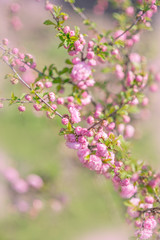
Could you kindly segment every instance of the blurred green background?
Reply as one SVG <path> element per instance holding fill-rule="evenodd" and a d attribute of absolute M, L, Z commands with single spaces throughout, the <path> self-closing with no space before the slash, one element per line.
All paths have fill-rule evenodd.
<path fill-rule="evenodd" d="M 20 114 L 17 109 L 17 106 L 8 106 L 6 103 L 4 109 L 0 110 L 0 164 L 7 164 L 16 167 L 24 178 L 29 173 L 39 174 L 47 183 L 40 198 L 44 203 L 44 207 L 37 216 L 30 214 L 21 214 L 13 210 L 7 186 L 3 178 L 1 178 L 0 187 L 0 240 L 40 240 L 44 239 L 49 240 L 91 240 L 101 240 L 128 239 L 128 235 L 132 236 L 132 229 L 125 224 L 123 201 L 114 190 L 112 184 L 104 178 L 83 168 L 79 162 L 74 151 L 68 150 L 65 146 L 63 137 L 58 135 L 61 124 L 58 118 L 50 120 L 43 116 L 36 117 L 29 106 L 24 114 Z M 21 4 L 21 10 L 19 14 L 23 23 L 23 27 L 21 31 L 16 32 L 10 25 L 10 15 L 8 11 L 8 7 L 11 1 L 4 1 L 0 0 L 0 7 L 1 11 L 0 22 L 0 35 L 2 40 L 5 37 L 9 38 L 12 46 L 17 46 L 21 49 L 30 53 L 36 56 L 36 60 L 40 69 L 45 65 L 55 63 L 61 68 L 64 64 L 66 54 L 64 49 L 57 50 L 57 46 L 58 42 L 52 29 L 43 25 L 44 20 L 49 18 L 41 3 L 30 1 L 19 1 Z M 138 120 L 136 139 L 133 143 L 133 152 L 136 156 L 149 162 L 157 169 L 159 169 L 159 135 L 160 131 L 159 124 L 159 120 L 160 112 L 158 104 L 160 98 L 159 93 L 151 96 L 151 106 L 150 117 L 143 122 Z M 17 91 L 17 86 L 13 86 L 8 82 L 3 80 L 3 76 L 8 70 L 1 62 L 0 66 L 1 76 L 1 83 L 0 97 L 9 97 L 11 91 Z M 110 23 L 108 16 L 99 16 L 96 20 L 101 27 L 104 22 Z M 153 49 L 153 53 L 147 53 L 152 61 L 155 56 L 155 51 L 157 60 L 160 53 Z M 74 23 L 79 25 L 80 21 L 79 17 L 73 13 Z M 154 40 L 158 43 L 158 32 L 153 33 Z M 88 15 L 93 19 L 92 13 L 88 11 Z M 58 204 L 52 207 L 52 200 Z M 96 232 L 103 234 L 96 238 Z M 73 24 L 73 20 L 69 19 L 69 24 Z M 145 46 L 150 46 L 147 41 Z M 121 230 L 124 234 L 119 234 Z M 155 30 L 156 28 L 156 19 L 155 21 Z"/>

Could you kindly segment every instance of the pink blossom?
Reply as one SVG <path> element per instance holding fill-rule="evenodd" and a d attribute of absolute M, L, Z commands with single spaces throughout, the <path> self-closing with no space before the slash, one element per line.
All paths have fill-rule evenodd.
<path fill-rule="evenodd" d="M 49 3 L 48 2 L 45 6 L 45 9 L 50 11 L 51 10 L 53 9 L 53 4 Z"/>
<path fill-rule="evenodd" d="M 91 101 L 91 96 L 89 95 L 86 97 L 81 99 L 81 102 L 83 106 L 88 105 Z M 86 83 L 87 83 L 87 82 L 86 81 Z"/>
<path fill-rule="evenodd" d="M 100 158 L 99 157 L 94 155 L 90 155 L 89 162 L 88 160 L 87 167 L 91 170 L 99 171 L 100 170 L 102 166 L 102 162 Z"/>
<path fill-rule="evenodd" d="M 0 109 L 3 108 L 3 104 L 4 103 L 0 102 Z"/>
<path fill-rule="evenodd" d="M 93 59 L 94 57 L 95 56 L 93 51 L 88 51 L 87 55 L 87 59 Z"/>
<path fill-rule="evenodd" d="M 10 6 L 10 8 L 13 13 L 17 13 L 20 9 L 20 5 L 18 3 L 14 3 L 14 1 Z"/>
<path fill-rule="evenodd" d="M 150 86 L 150 88 L 149 88 L 151 92 L 157 92 L 158 90 L 158 85 L 156 83 L 152 83 Z"/>
<path fill-rule="evenodd" d="M 79 135 L 81 134 L 82 128 L 83 127 L 77 126 L 75 129 L 76 134 Z"/>
<path fill-rule="evenodd" d="M 26 110 L 25 106 L 21 105 L 18 107 L 18 109 L 20 112 L 24 112 Z"/>
<path fill-rule="evenodd" d="M 52 82 L 47 81 L 45 84 L 46 89 L 47 88 L 51 88 L 52 86 Z"/>
<path fill-rule="evenodd" d="M 27 192 L 28 190 L 28 186 L 27 182 L 22 179 L 17 179 L 17 181 L 13 183 L 13 187 L 15 191 L 22 194 Z"/>
<path fill-rule="evenodd" d="M 77 154 L 81 163 L 84 163 L 88 160 L 84 160 L 86 159 L 84 158 L 90 154 L 90 150 L 87 148 L 82 149 L 84 148 L 80 148 L 79 150 L 78 148 Z"/>
<path fill-rule="evenodd" d="M 135 226 L 141 228 L 142 226 L 142 221 L 139 219 L 135 221 Z"/>
<path fill-rule="evenodd" d="M 94 46 L 94 42 L 93 41 L 89 41 L 88 44 L 88 48 L 92 48 Z"/>
<path fill-rule="evenodd" d="M 101 143 L 97 143 L 97 150 L 96 155 L 101 156 L 99 157 L 104 157 L 108 158 L 108 153 L 106 145 Z"/>
<path fill-rule="evenodd" d="M 116 75 L 118 79 L 122 80 L 124 78 L 124 74 L 123 69 L 121 65 L 117 64 L 116 67 Z"/>
<path fill-rule="evenodd" d="M 29 205 L 27 201 L 23 200 L 19 200 L 16 204 L 16 206 L 18 210 L 19 211 L 23 213 L 30 211 L 29 210 Z"/>
<path fill-rule="evenodd" d="M 132 85 L 135 78 L 135 76 L 133 72 L 131 71 L 130 70 L 127 74 L 127 86 L 131 86 Z"/>
<path fill-rule="evenodd" d="M 141 240 L 145 239 L 149 239 L 152 235 L 153 234 L 152 230 L 145 229 L 141 229 L 136 231 L 135 235 L 140 237 Z"/>
<path fill-rule="evenodd" d="M 75 36 L 75 32 L 76 31 L 72 30 L 70 32 L 70 37 L 71 37 Z"/>
<path fill-rule="evenodd" d="M 4 38 L 2 41 L 3 45 L 6 45 L 7 46 L 9 42 L 7 38 Z"/>
<path fill-rule="evenodd" d="M 19 179 L 19 174 L 17 170 L 13 168 L 9 168 L 5 169 L 4 173 L 4 177 L 10 182 L 14 182 L 18 180 L 16 179 Z"/>
<path fill-rule="evenodd" d="M 52 104 L 51 106 L 53 110 L 56 110 L 57 109 L 57 105 L 56 104 Z"/>
<path fill-rule="evenodd" d="M 82 62 L 75 64 L 73 67 L 72 71 L 71 76 L 74 82 L 83 81 L 87 80 L 88 77 L 92 74 L 90 66 L 86 63 L 85 62 Z"/>
<path fill-rule="evenodd" d="M 62 118 L 62 124 L 67 125 L 69 122 L 68 118 Z"/>
<path fill-rule="evenodd" d="M 72 60 L 73 65 L 74 64 L 78 64 L 77 63 L 81 62 L 80 58 L 78 57 L 74 57 Z"/>
<path fill-rule="evenodd" d="M 104 165 L 102 165 L 100 170 L 99 171 L 100 174 L 106 174 L 110 167 L 109 164 L 105 163 L 102 164 Z"/>
<path fill-rule="evenodd" d="M 138 206 L 140 202 L 140 199 L 138 198 L 134 198 L 134 197 L 130 199 L 130 201 L 134 206 Z"/>
<path fill-rule="evenodd" d="M 155 203 L 154 202 L 154 198 L 151 196 L 146 196 L 145 198 L 145 202 L 151 204 Z"/>
<path fill-rule="evenodd" d="M 135 43 L 139 42 L 140 38 L 139 34 L 135 34 L 137 35 L 133 35 L 132 38 L 133 42 Z"/>
<path fill-rule="evenodd" d="M 34 104 L 33 106 L 36 111 L 40 111 L 42 107 L 42 105 L 38 104 Z"/>
<path fill-rule="evenodd" d="M 52 102 L 54 102 L 56 98 L 55 99 L 55 94 L 53 92 L 49 92 L 48 97 L 49 95 L 49 100 Z"/>
<path fill-rule="evenodd" d="M 36 81 L 36 86 L 40 88 L 44 88 L 44 84 L 40 81 L 38 81 L 37 83 Z"/>
<path fill-rule="evenodd" d="M 35 79 L 35 77 L 32 71 L 31 70 L 27 70 L 25 73 L 24 72 L 22 76 L 24 81 L 29 84 L 34 83 Z"/>
<path fill-rule="evenodd" d="M 66 146 L 69 148 L 74 149 L 76 150 L 80 148 L 81 144 L 80 146 L 80 143 L 76 142 L 66 142 Z"/>
<path fill-rule="evenodd" d="M 13 48 L 12 51 L 13 54 L 18 54 L 19 51 L 18 48 Z"/>
<path fill-rule="evenodd" d="M 123 134 L 125 127 L 126 126 L 122 123 L 118 125 L 118 132 L 121 134 Z"/>
<path fill-rule="evenodd" d="M 17 16 L 13 16 L 11 20 L 11 23 L 13 27 L 16 31 L 18 31 L 22 29 L 23 25 L 20 18 Z"/>
<path fill-rule="evenodd" d="M 71 115 L 71 120 L 73 123 L 77 123 L 81 121 L 80 114 L 78 110 L 74 107 L 70 107 L 69 110 L 69 111 Z"/>
<path fill-rule="evenodd" d="M 63 18 L 65 21 L 68 19 L 68 15 L 64 15 Z"/>
<path fill-rule="evenodd" d="M 27 181 L 29 185 L 36 189 L 40 189 L 43 185 L 43 181 L 42 178 L 37 175 L 33 174 L 32 174 L 27 177 Z"/>
<path fill-rule="evenodd" d="M 64 99 L 60 97 L 58 98 L 57 99 L 57 104 L 62 105 L 64 104 Z"/>
<path fill-rule="evenodd" d="M 135 130 L 133 126 L 131 125 L 127 125 L 125 131 L 125 137 L 128 138 L 132 138 L 134 136 Z"/>
<path fill-rule="evenodd" d="M 92 124 L 94 123 L 94 118 L 91 116 L 90 115 L 87 119 L 87 123 L 91 125 Z"/>
<path fill-rule="evenodd" d="M 118 30 L 114 33 L 114 37 L 115 39 L 117 38 L 120 39 L 120 40 L 125 41 L 126 40 L 126 34 L 123 34 L 124 32 L 123 30 Z M 121 34 L 122 36 L 120 36 Z M 123 35 L 122 34 L 123 34 Z M 119 37 L 120 36 L 120 37 Z"/>
<path fill-rule="evenodd" d="M 133 196 L 136 192 L 137 191 L 137 187 L 135 186 L 132 185 L 134 184 L 130 184 L 126 186 L 122 186 L 121 189 L 121 197 L 125 198 L 129 198 Z"/>
<path fill-rule="evenodd" d="M 65 26 L 63 30 L 64 33 L 66 34 L 70 32 L 70 27 L 69 26 Z"/>
<path fill-rule="evenodd" d="M 141 58 L 139 54 L 137 53 L 131 53 L 129 57 L 130 61 L 134 63 L 138 63 L 137 64 L 141 62 Z"/>
<path fill-rule="evenodd" d="M 151 230 L 155 228 L 157 224 L 156 219 L 155 221 L 154 217 L 151 217 L 147 218 L 144 222 L 144 228 L 147 229 Z"/>
<path fill-rule="evenodd" d="M 134 218 L 136 218 L 141 214 L 139 212 L 134 210 L 134 208 L 130 207 L 129 206 L 127 211 L 130 216 Z"/>
<path fill-rule="evenodd" d="M 156 74 L 155 77 L 156 81 L 159 82 L 160 82 L 160 72 Z"/>
<path fill-rule="evenodd" d="M 130 6 L 126 9 L 126 14 L 129 16 L 133 16 L 134 14 L 134 7 Z"/>
<path fill-rule="evenodd" d="M 88 65 L 91 66 L 96 66 L 97 64 L 96 60 L 95 59 L 92 59 L 88 60 Z"/>

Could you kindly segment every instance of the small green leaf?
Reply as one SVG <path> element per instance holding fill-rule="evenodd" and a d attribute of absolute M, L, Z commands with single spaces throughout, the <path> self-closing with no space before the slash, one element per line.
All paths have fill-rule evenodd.
<path fill-rule="evenodd" d="M 47 20 L 42 24 L 49 25 L 55 25 L 51 20 Z"/>

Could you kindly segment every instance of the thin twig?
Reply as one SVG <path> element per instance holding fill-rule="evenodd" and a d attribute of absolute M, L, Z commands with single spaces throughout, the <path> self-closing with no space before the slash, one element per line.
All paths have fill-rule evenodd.
<path fill-rule="evenodd" d="M 31 92 L 33 90 L 21 77 L 15 69 L 6 61 L 4 61 L 12 70 L 16 75 L 22 84 L 25 85 Z M 34 94 L 47 106 L 58 116 L 61 118 L 63 118 L 63 117 L 59 112 L 55 111 L 51 105 L 42 98 L 39 94 L 35 92 Z"/>
<path fill-rule="evenodd" d="M 33 101 L 26 101 L 16 100 L 14 101 L 13 99 L 9 98 L 0 98 L 0 102 L 9 101 L 13 101 L 15 103 L 33 103 Z"/>
<path fill-rule="evenodd" d="M 70 5 L 75 12 L 78 13 L 80 17 L 84 20 L 89 20 L 89 19 L 83 12 L 79 11 L 77 11 L 77 7 L 73 4 L 75 3 L 71 3 L 69 2 Z M 97 29 L 93 26 L 92 25 L 92 29 L 98 34 L 99 34 Z"/>

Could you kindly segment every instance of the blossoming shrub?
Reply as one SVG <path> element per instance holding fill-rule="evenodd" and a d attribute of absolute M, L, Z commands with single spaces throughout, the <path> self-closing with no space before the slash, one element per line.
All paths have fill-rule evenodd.
<path fill-rule="evenodd" d="M 116 21 L 116 27 L 108 31 L 99 32 L 95 24 L 86 17 L 82 9 L 77 8 L 74 4 L 75 0 L 66 0 L 71 6 L 82 18 L 84 23 L 88 28 L 91 38 L 86 34 L 82 34 L 79 27 L 72 29 L 67 24 L 68 14 L 64 13 L 61 6 L 58 6 L 48 1 L 45 2 L 45 8 L 49 13 L 51 17 L 43 23 L 55 28 L 60 42 L 58 47 L 64 47 L 69 57 L 65 60 L 66 66 L 59 70 L 56 65 L 44 66 L 41 72 L 37 67 L 35 59 L 29 54 L 22 53 L 18 48 L 9 48 L 9 43 L 8 39 L 4 38 L 0 46 L 2 54 L 1 58 L 8 65 L 12 71 L 5 77 L 10 79 L 12 84 L 18 84 L 19 82 L 26 87 L 26 92 L 19 97 L 14 94 L 11 95 L 10 104 L 18 104 L 18 111 L 24 112 L 28 103 L 33 105 L 34 110 L 45 112 L 47 117 L 51 119 L 56 117 L 60 117 L 63 126 L 60 130 L 60 135 L 63 135 L 66 141 L 66 146 L 77 151 L 77 155 L 82 165 L 98 174 L 104 175 L 105 179 L 110 179 L 122 198 L 126 199 L 125 204 L 127 207 L 128 220 L 134 222 L 136 228 L 135 233 L 136 238 L 141 239 L 149 239 L 153 234 L 158 237 L 160 206 L 159 208 L 160 200 L 159 196 L 160 192 L 160 174 L 155 172 L 151 167 L 132 157 L 128 144 L 128 139 L 133 138 L 135 133 L 135 129 L 133 125 L 137 114 L 148 105 L 148 90 L 154 92 L 158 90 L 158 83 L 160 80 L 160 73 L 152 71 L 148 66 L 146 58 L 138 53 L 134 47 L 141 38 L 141 33 L 145 30 L 151 30 L 151 18 L 157 11 L 160 2 L 155 0 L 136 0 L 138 1 L 122 0 L 99 1 L 94 8 L 95 13 L 102 14 L 110 5 L 119 11 L 113 12 L 113 17 Z M 22 73 L 33 71 L 37 72 L 37 77 L 30 82 L 23 78 Z M 30 176 L 29 183 L 33 185 L 36 176 Z M 100 71 L 105 75 L 102 80 L 97 73 Z M 71 91 L 68 94 L 68 88 L 65 95 L 66 86 L 70 86 Z M 8 99 L 3 98 L 0 105 L 1 109 L 4 101 Z M 114 82 L 114 92 L 110 87 Z M 12 7 L 15 13 L 15 6 Z M 61 97 L 61 93 L 66 96 Z"/>

